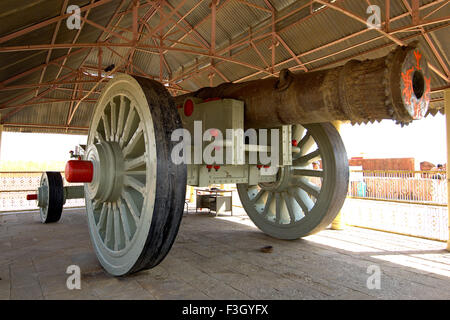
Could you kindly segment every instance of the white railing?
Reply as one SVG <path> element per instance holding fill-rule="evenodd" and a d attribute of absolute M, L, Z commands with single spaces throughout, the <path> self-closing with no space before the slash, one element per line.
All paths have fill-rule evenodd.
<path fill-rule="evenodd" d="M 345 221 L 349 225 L 397 233 L 442 241 L 446 241 L 449 237 L 448 226 L 447 195 L 447 179 L 445 171 L 401 171 L 387 170 L 383 171 L 353 170 L 350 174 L 350 179 L 348 195 L 342 211 L 345 217 Z"/>
<path fill-rule="evenodd" d="M 36 193 L 37 189 L 39 186 L 42 172 L 26 172 L 4 171 L 0 173 L 0 212 L 13 211 L 33 210 L 38 209 L 37 202 L 33 200 L 31 201 L 26 200 L 26 195 L 32 193 Z M 84 206 L 84 199 L 71 199 L 66 201 L 65 207 L 73 207 Z M 64 174 L 62 171 L 64 186 L 77 185 L 66 182 L 64 178 Z"/>

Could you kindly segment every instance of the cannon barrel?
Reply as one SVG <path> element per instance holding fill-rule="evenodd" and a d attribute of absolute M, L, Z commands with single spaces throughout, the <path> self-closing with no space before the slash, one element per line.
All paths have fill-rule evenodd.
<path fill-rule="evenodd" d="M 274 77 L 239 83 L 224 83 L 216 87 L 207 87 L 191 93 L 174 97 L 176 105 L 183 105 L 187 98 L 194 97 L 202 99 L 221 98 L 231 98 L 245 101 L 245 128 L 268 128 L 283 125 L 328 122 L 337 120 L 364 123 L 392 119 L 402 125 L 423 117 L 428 109 L 430 98 L 430 79 L 426 60 L 419 51 L 413 47 L 399 47 L 386 56 L 378 59 L 361 61 L 352 60 L 337 68 L 312 72 L 291 73 L 288 69 L 281 70 L 279 78 Z"/>

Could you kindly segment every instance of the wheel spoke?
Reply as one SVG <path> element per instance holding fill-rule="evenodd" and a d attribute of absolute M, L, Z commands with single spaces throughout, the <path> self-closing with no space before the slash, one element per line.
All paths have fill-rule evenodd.
<path fill-rule="evenodd" d="M 136 158 L 130 159 L 125 159 L 124 164 L 124 169 L 125 171 L 129 171 L 140 167 L 147 164 L 146 160 L 147 158 L 147 154 L 144 153 L 144 154 Z"/>
<path fill-rule="evenodd" d="M 98 229 L 100 230 L 104 225 L 105 220 L 107 215 L 107 205 L 108 204 L 104 203 L 103 204 L 101 211 L 99 220 L 97 224 Z"/>
<path fill-rule="evenodd" d="M 296 201 L 302 209 L 305 216 L 309 213 L 314 206 L 314 203 L 305 191 L 300 189 L 298 189 L 294 191 L 294 197 Z"/>
<path fill-rule="evenodd" d="M 109 141 L 111 137 L 111 132 L 109 119 L 107 114 L 103 112 L 102 119 L 104 127 L 105 135 L 105 140 L 107 140 Z"/>
<path fill-rule="evenodd" d="M 128 143 L 123 150 L 123 154 L 124 156 L 125 157 L 131 153 L 136 146 L 139 141 L 139 140 L 143 135 L 143 125 L 141 122 Z"/>
<path fill-rule="evenodd" d="M 120 97 L 119 111 L 118 122 L 118 123 L 116 135 L 116 141 L 120 141 L 119 140 L 122 134 L 124 125 L 124 121 L 125 105 L 125 98 L 122 94 Z"/>
<path fill-rule="evenodd" d="M 297 186 L 301 188 L 308 193 L 312 195 L 316 198 L 318 198 L 320 191 L 320 187 L 312 183 L 305 178 L 297 178 L 295 181 Z"/>
<path fill-rule="evenodd" d="M 292 129 L 292 133 L 293 139 L 294 139 L 298 141 L 302 141 L 299 139 L 301 139 L 305 130 L 305 128 L 303 126 L 299 125 L 294 125 Z"/>
<path fill-rule="evenodd" d="M 123 203 L 124 202 L 119 201 L 119 208 L 122 224 L 122 225 L 124 232 L 126 245 L 128 245 L 132 237 L 131 230 L 128 219 L 126 209 Z"/>
<path fill-rule="evenodd" d="M 260 189 L 254 198 L 251 199 L 251 202 L 254 204 L 258 201 L 265 192 L 263 189 Z"/>
<path fill-rule="evenodd" d="M 295 223 L 296 219 L 295 218 L 295 212 L 292 206 L 291 200 L 289 194 L 284 192 L 283 191 L 282 195 L 287 207 L 290 219 L 290 224 Z"/>
<path fill-rule="evenodd" d="M 114 204 L 113 202 L 114 218 L 114 222 L 115 240 L 114 247 L 116 251 L 121 250 L 126 247 L 127 240 L 125 240 L 125 232 L 124 232 L 122 216 L 117 202 L 115 202 Z"/>
<path fill-rule="evenodd" d="M 103 143 L 105 142 L 105 138 L 103 137 L 102 133 L 98 132 L 95 133 L 95 139 L 98 141 L 96 142 Z"/>
<path fill-rule="evenodd" d="M 127 186 L 128 186 L 136 190 L 142 194 L 145 194 L 145 184 L 133 177 L 128 175 L 125 175 L 123 181 L 124 185 Z"/>
<path fill-rule="evenodd" d="M 93 200 L 92 202 L 92 206 L 94 210 L 99 209 L 101 205 L 101 203 L 97 200 Z"/>
<path fill-rule="evenodd" d="M 128 140 L 132 124 L 134 121 L 136 114 L 136 109 L 132 106 L 130 106 L 130 110 L 125 124 L 122 136 L 119 143 L 120 147 L 123 148 L 123 146 Z"/>
<path fill-rule="evenodd" d="M 276 223 L 280 223 L 281 221 L 281 198 L 279 193 L 277 193 L 275 194 L 276 206 L 276 216 L 275 221 Z"/>
<path fill-rule="evenodd" d="M 270 208 L 271 202 L 272 204 L 273 197 L 273 193 L 271 192 L 270 191 L 266 201 L 264 209 L 262 213 L 263 216 L 267 216 L 269 211 L 268 211 Z"/>
<path fill-rule="evenodd" d="M 139 220 L 140 216 L 140 212 L 137 207 L 131 195 L 128 191 L 124 190 L 122 193 L 122 196 L 125 201 L 127 205 L 130 210 L 131 215 L 132 215 L 136 225 L 138 225 Z"/>
<path fill-rule="evenodd" d="M 147 172 L 143 170 L 138 170 L 140 171 L 129 171 L 124 173 L 125 175 L 134 176 L 144 176 L 148 173 Z"/>
<path fill-rule="evenodd" d="M 297 147 L 300 148 L 300 155 L 302 156 L 308 153 L 308 152 L 312 147 L 315 143 L 314 139 L 310 133 L 308 131 L 306 134 L 300 142 L 298 143 Z"/>
<path fill-rule="evenodd" d="M 323 170 L 319 170 L 301 169 L 294 169 L 293 172 L 294 176 L 299 176 L 299 177 L 303 176 L 312 177 L 323 177 L 324 175 Z"/>
<path fill-rule="evenodd" d="M 105 241 L 105 245 L 110 248 L 113 241 L 113 216 L 110 211 L 111 211 L 110 203 L 109 205 L 108 203 L 107 216 L 106 232 Z"/>
<path fill-rule="evenodd" d="M 293 166 L 296 167 L 304 167 L 309 165 L 314 162 L 319 160 L 321 158 L 320 151 L 319 149 L 318 149 L 314 151 L 297 159 L 293 161 Z"/>
<path fill-rule="evenodd" d="M 117 127 L 116 110 L 116 103 L 113 101 L 112 100 L 110 104 L 111 106 L 111 141 L 115 141 L 115 136 L 117 131 Z"/>
<path fill-rule="evenodd" d="M 124 164 L 124 169 L 125 171 L 129 171 L 142 166 L 146 164 L 146 154 L 145 154 L 133 159 L 125 159 Z"/>

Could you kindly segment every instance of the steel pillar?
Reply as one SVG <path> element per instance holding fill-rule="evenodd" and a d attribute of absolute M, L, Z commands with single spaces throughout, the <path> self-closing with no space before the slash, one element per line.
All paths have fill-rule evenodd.
<path fill-rule="evenodd" d="M 342 209 L 331 224 L 331 229 L 334 230 L 341 230 L 345 229 L 346 226 L 344 214 L 343 215 Z M 340 121 L 334 121 L 333 124 L 338 131 L 339 133 L 340 131 L 340 130 L 342 122 Z"/>
<path fill-rule="evenodd" d="M 450 160 L 450 89 L 446 89 L 444 92 L 445 110 L 446 122 L 446 126 L 447 148 L 447 179 L 448 199 L 448 203 L 450 203 L 450 178 L 449 180 L 450 174 L 449 164 Z M 450 209 L 448 212 L 449 217 L 448 221 L 449 231 L 449 238 L 447 242 L 447 251 L 450 251 Z M 448 205 L 447 208 L 449 208 Z"/>
<path fill-rule="evenodd" d="M 2 139 L 3 125 L 0 125 L 0 159 L 1 157 L 1 143 Z M 1 115 L 0 117 L 1 119 Z"/>

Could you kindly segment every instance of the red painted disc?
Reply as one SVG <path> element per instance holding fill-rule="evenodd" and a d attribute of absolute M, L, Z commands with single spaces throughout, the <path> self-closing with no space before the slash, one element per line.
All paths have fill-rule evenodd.
<path fill-rule="evenodd" d="M 188 117 L 192 115 L 194 110 L 194 102 L 190 99 L 188 99 L 184 104 L 184 115 Z"/>

